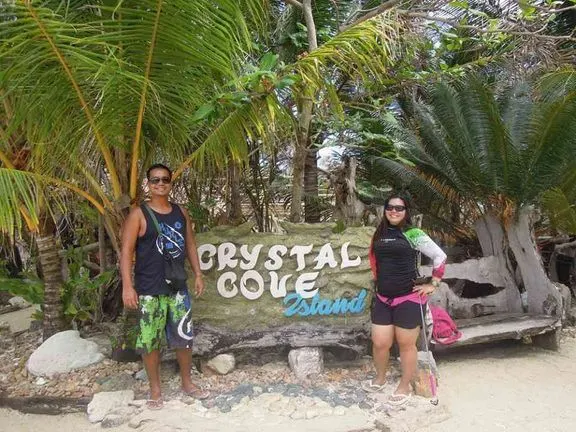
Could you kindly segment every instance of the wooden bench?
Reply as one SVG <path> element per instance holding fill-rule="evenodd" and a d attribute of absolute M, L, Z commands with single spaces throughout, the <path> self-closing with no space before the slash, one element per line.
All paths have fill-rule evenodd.
<path fill-rule="evenodd" d="M 534 344 L 543 348 L 551 350 L 559 350 L 559 330 L 561 326 L 561 321 L 559 317 L 518 313 L 502 313 L 469 319 L 456 320 L 457 327 L 462 333 L 462 337 L 456 342 L 450 345 L 440 345 L 432 341 L 432 350 L 443 350 L 463 346 L 509 339 L 520 339 L 526 336 L 530 336 Z"/>

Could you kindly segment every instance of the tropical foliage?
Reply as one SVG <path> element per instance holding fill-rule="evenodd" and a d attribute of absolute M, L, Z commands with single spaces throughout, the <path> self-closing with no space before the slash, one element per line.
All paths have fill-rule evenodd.
<path fill-rule="evenodd" d="M 317 150 L 327 145 L 351 146 L 357 154 L 369 154 L 360 188 L 373 198 L 400 179 L 447 231 L 472 239 L 472 221 L 490 211 L 510 221 L 516 209 L 530 203 L 543 203 L 550 211 L 550 219 L 557 228 L 574 233 L 574 169 L 565 163 L 575 125 L 570 121 L 574 79 L 571 71 L 550 75 L 538 85 L 523 84 L 505 89 L 480 83 L 464 85 L 470 73 L 499 80 L 542 73 L 568 61 L 573 41 L 570 25 L 574 18 L 571 2 L 530 2 L 327 0 L 286 1 L 238 0 L 155 1 L 147 0 L 15 0 L 0 3 L 0 230 L 14 240 L 27 230 L 35 235 L 33 254 L 37 254 L 44 273 L 45 321 L 62 315 L 62 285 L 66 299 L 80 299 L 84 295 L 64 284 L 59 269 L 63 236 L 54 222 L 76 209 L 94 224 L 99 220 L 102 246 L 119 251 L 119 230 L 128 208 L 143 199 L 143 168 L 158 160 L 170 164 L 181 181 L 175 190 L 198 220 L 197 230 L 222 222 L 242 223 L 248 205 L 260 231 L 273 228 L 273 204 L 282 201 L 290 206 L 293 219 L 319 220 L 330 216 L 331 196 L 318 198 Z M 382 183 L 381 167 L 394 175 Z M 429 82 L 445 82 L 428 94 Z M 226 206 L 226 219 L 214 210 Z M 460 77 L 463 82 L 446 84 L 445 80 Z M 392 120 L 402 111 L 401 126 Z M 103 284 L 81 280 L 92 288 Z"/>

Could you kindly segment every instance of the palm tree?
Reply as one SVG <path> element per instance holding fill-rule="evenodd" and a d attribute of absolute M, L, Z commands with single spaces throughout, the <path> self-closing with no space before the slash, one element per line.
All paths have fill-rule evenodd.
<path fill-rule="evenodd" d="M 573 120 L 576 113 L 576 72 L 569 70 L 548 75 L 537 83 L 520 83 L 504 89 L 476 78 L 454 83 L 441 83 L 433 87 L 424 101 L 419 99 L 404 110 L 401 124 L 390 124 L 390 134 L 404 162 L 379 158 L 377 163 L 391 182 L 411 190 L 422 208 L 434 209 L 437 214 L 456 218 L 460 224 L 475 228 L 484 254 L 496 256 L 501 264 L 500 270 L 508 279 L 509 287 L 514 286 L 514 269 L 507 251 L 511 251 L 521 275 L 521 282 L 528 295 L 528 311 L 536 313 L 559 313 L 560 300 L 558 291 L 546 276 L 533 236 L 533 226 L 536 214 L 535 209 L 543 193 L 559 185 L 568 167 L 573 166 L 573 156 L 576 151 L 576 125 Z M 518 289 L 510 291 L 510 306 L 513 310 L 519 307 Z"/>
<path fill-rule="evenodd" d="M 103 215 L 108 234 L 115 249 L 119 251 L 119 229 L 128 207 L 139 199 L 142 176 L 141 168 L 152 160 L 188 155 L 201 148 L 204 161 L 221 160 L 226 153 L 238 154 L 229 145 L 242 146 L 242 142 L 227 141 L 206 143 L 189 142 L 195 127 L 192 117 L 195 110 L 225 83 L 238 77 L 243 56 L 251 47 L 254 32 L 259 33 L 267 16 L 266 3 L 257 0 L 227 1 L 89 1 L 77 0 L 68 2 L 52 1 L 18 0 L 3 5 L 0 53 L 0 97 L 2 104 L 0 131 L 0 183 L 1 187 L 0 228 L 12 234 L 26 222 L 28 229 L 39 233 L 37 239 L 45 280 L 45 338 L 59 328 L 60 267 L 54 263 L 56 244 L 48 222 L 55 191 L 46 187 L 66 188 L 80 198 L 86 199 Z"/>
<path fill-rule="evenodd" d="M 114 249 L 119 252 L 119 231 L 128 207 L 141 199 L 142 168 L 154 160 L 163 160 L 177 167 L 175 178 L 192 165 L 198 170 L 225 167 L 229 161 L 237 163 L 247 160 L 249 142 L 261 142 L 282 120 L 292 123 L 291 111 L 281 104 L 281 83 L 298 93 L 326 85 L 324 74 L 328 66 L 336 65 L 345 73 L 366 78 L 378 76 L 386 68 L 380 62 L 368 60 L 388 53 L 395 29 L 393 16 L 367 22 L 342 33 L 313 53 L 279 70 L 278 82 L 269 85 L 267 74 L 246 82 L 246 59 L 253 59 L 254 40 L 265 40 L 269 16 L 268 2 L 259 0 L 229 0 L 165 1 L 137 0 L 62 1 L 16 0 L 3 6 L 3 21 L 0 27 L 0 121 L 0 195 L 10 198 L 0 201 L 0 229 L 15 235 L 14 227 L 39 232 L 38 238 L 53 237 L 46 247 L 40 248 L 42 263 L 44 254 L 56 252 L 53 234 L 46 223 L 59 188 L 64 188 L 78 198 L 86 199 L 100 213 Z M 61 292 L 56 266 L 48 266 L 46 278 L 54 282 L 45 286 L 45 301 L 56 306 Z M 231 103 L 222 107 L 210 118 L 210 109 L 231 96 Z M 45 314 L 46 336 L 51 333 L 49 321 L 62 312 Z"/>

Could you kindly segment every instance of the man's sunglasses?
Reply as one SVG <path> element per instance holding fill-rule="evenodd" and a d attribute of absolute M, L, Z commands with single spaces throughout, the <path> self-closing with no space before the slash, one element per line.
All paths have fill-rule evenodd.
<path fill-rule="evenodd" d="M 402 212 L 406 210 L 406 207 L 401 205 L 387 205 L 385 208 L 386 211 L 391 211 Z"/>
<path fill-rule="evenodd" d="M 170 184 L 171 182 L 171 178 L 169 177 L 152 177 L 154 178 L 150 178 L 149 181 L 150 183 L 156 185 L 160 183 L 161 182 L 165 184 Z"/>

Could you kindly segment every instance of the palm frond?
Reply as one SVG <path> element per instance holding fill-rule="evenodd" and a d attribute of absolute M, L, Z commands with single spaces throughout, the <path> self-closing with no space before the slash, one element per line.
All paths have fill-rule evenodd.
<path fill-rule="evenodd" d="M 558 188 L 554 188 L 544 193 L 542 199 L 542 204 L 548 213 L 552 226 L 562 232 L 572 235 L 576 234 L 576 204 L 570 202 L 562 190 Z"/>
<path fill-rule="evenodd" d="M 389 68 L 395 58 L 401 54 L 401 42 L 399 21 L 396 15 L 391 12 L 382 15 L 378 18 L 353 27 L 339 34 L 312 52 L 303 57 L 295 63 L 294 68 L 302 78 L 304 85 L 313 85 L 317 86 L 326 79 L 328 67 L 335 67 L 344 74 L 357 77 L 366 82 L 380 82 L 389 75 Z"/>

